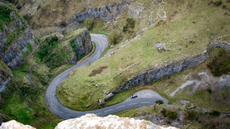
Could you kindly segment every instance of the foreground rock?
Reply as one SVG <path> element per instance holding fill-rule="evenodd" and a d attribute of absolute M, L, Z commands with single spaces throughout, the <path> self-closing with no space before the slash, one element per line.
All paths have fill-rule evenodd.
<path fill-rule="evenodd" d="M 36 129 L 28 125 L 24 125 L 14 120 L 12 120 L 5 123 L 2 123 L 2 126 L 1 124 L 0 129 Z"/>
<path fill-rule="evenodd" d="M 106 117 L 99 117 L 93 114 L 86 114 L 86 115 L 79 118 L 71 119 L 60 122 L 55 128 L 56 129 L 99 129 L 179 129 L 174 127 L 169 127 L 159 126 L 148 121 L 144 120 L 136 120 L 133 118 L 123 117 L 119 117 L 114 115 L 110 115 Z M 36 129 L 28 125 L 24 125 L 14 120 L 12 120 L 1 124 L 0 129 Z"/>
<path fill-rule="evenodd" d="M 110 115 L 106 117 L 99 117 L 93 114 L 86 114 L 86 115 L 79 118 L 71 119 L 63 121 L 58 124 L 55 129 L 67 129 L 65 128 L 72 129 L 76 129 L 80 128 L 89 129 L 103 128 L 108 129 L 130 129 L 176 129 L 178 128 L 172 127 L 164 127 L 156 125 L 148 121 L 142 120 L 136 120 L 132 118 L 128 118 L 126 117 L 124 118 L 113 115 Z"/>

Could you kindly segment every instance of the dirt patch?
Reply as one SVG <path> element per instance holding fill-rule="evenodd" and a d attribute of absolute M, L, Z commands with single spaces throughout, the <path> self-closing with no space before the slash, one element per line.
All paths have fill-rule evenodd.
<path fill-rule="evenodd" d="M 108 68 L 108 66 L 102 66 L 98 68 L 93 70 L 89 75 L 89 77 L 95 76 L 96 74 L 100 74 L 103 70 Z"/>

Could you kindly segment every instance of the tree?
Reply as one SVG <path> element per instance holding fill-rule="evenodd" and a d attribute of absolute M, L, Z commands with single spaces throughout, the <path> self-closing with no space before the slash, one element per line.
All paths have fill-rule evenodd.
<path fill-rule="evenodd" d="M 109 42 L 112 44 L 116 44 L 121 41 L 123 37 L 122 36 L 118 34 L 118 30 L 115 29 L 113 30 L 109 33 L 108 39 L 109 37 Z"/>

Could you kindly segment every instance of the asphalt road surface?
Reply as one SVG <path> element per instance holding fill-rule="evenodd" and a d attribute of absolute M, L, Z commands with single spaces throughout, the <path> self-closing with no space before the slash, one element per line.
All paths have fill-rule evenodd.
<path fill-rule="evenodd" d="M 72 110 L 66 107 L 59 103 L 56 96 L 56 90 L 60 82 L 64 81 L 67 77 L 70 72 L 74 69 L 80 67 L 91 64 L 99 59 L 101 55 L 107 46 L 108 44 L 107 38 L 102 35 L 98 34 L 91 34 L 91 39 L 96 45 L 96 49 L 94 53 L 89 57 L 80 63 L 75 65 L 72 67 L 63 72 L 53 79 L 46 91 L 45 96 L 46 103 L 50 111 L 54 114 L 60 118 L 65 119 L 69 119 L 79 117 L 88 113 L 93 113 L 99 116 L 105 116 L 113 113 L 132 108 L 147 106 L 149 106 L 155 104 L 156 99 L 150 98 L 139 98 L 133 99 L 127 102 L 127 101 L 111 106 L 96 110 L 88 111 L 78 111 Z"/>

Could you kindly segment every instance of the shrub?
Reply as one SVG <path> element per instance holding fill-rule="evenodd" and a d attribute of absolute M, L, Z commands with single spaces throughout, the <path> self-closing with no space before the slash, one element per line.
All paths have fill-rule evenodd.
<path fill-rule="evenodd" d="M 218 111 L 213 110 L 212 112 L 209 112 L 209 115 L 214 116 L 219 116 L 220 114 L 220 112 Z"/>
<path fill-rule="evenodd" d="M 26 54 L 22 49 L 21 52 L 24 58 L 26 58 Z"/>
<path fill-rule="evenodd" d="M 0 18 L 3 22 L 7 24 L 7 22 L 11 21 L 10 18 L 10 14 L 11 10 L 4 6 L 1 6 L 0 4 Z"/>
<path fill-rule="evenodd" d="M 17 9 L 20 9 L 23 8 L 19 5 L 16 6 Z"/>
<path fill-rule="evenodd" d="M 213 75 L 218 76 L 222 76 L 220 75 L 226 74 L 230 72 L 230 54 L 228 53 L 227 52 L 225 49 L 221 49 L 218 54 L 219 55 L 215 56 L 213 60 L 209 63 L 208 63 L 207 67 L 208 66 L 213 74 Z"/>
<path fill-rule="evenodd" d="M 161 111 L 161 112 L 164 116 L 165 118 L 167 115 L 167 111 L 164 107 Z"/>
<path fill-rule="evenodd" d="M 33 50 L 31 43 L 29 43 L 31 42 L 27 43 L 27 49 L 29 50 L 30 54 Z"/>
<path fill-rule="evenodd" d="M 76 46 L 75 41 L 76 39 L 73 40 L 72 41 L 71 39 L 70 44 L 73 50 L 75 49 L 77 45 Z"/>
<path fill-rule="evenodd" d="M 170 119 L 176 119 L 178 115 L 176 112 L 168 111 L 168 113 L 167 114 Z"/>
<path fill-rule="evenodd" d="M 186 119 L 192 120 L 196 118 L 197 114 L 194 110 L 189 110 L 191 111 L 187 111 L 186 117 L 188 118 Z"/>
<path fill-rule="evenodd" d="M 41 58 L 41 62 L 42 61 L 44 57 L 48 54 L 48 47 L 50 46 L 46 45 L 43 45 L 39 50 L 37 53 L 39 58 L 40 60 Z"/>
<path fill-rule="evenodd" d="M 211 88 L 207 88 L 207 90 L 209 93 L 210 95 L 212 92 Z"/>
<path fill-rule="evenodd" d="M 93 27 L 93 20 L 90 18 L 86 18 L 84 22 L 84 24 L 88 30 L 91 30 Z"/>
<path fill-rule="evenodd" d="M 128 30 L 128 26 L 127 23 L 124 27 L 123 25 L 123 32 L 127 32 Z"/>
<path fill-rule="evenodd" d="M 116 44 L 121 41 L 123 37 L 120 35 L 119 35 L 117 30 L 114 30 L 110 32 L 108 38 L 109 38 L 109 42 L 112 44 Z"/>
<path fill-rule="evenodd" d="M 135 26 L 135 20 L 132 18 L 127 18 L 127 21 L 129 25 L 129 27 L 134 28 Z"/>
<path fill-rule="evenodd" d="M 156 100 L 155 103 L 159 104 L 163 104 L 165 103 L 161 100 Z"/>

